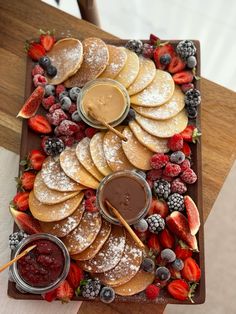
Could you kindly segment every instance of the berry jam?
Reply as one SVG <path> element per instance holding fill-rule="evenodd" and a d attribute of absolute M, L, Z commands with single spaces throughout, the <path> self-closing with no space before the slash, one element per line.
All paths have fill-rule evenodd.
<path fill-rule="evenodd" d="M 24 249 L 35 244 L 38 246 L 35 248 L 17 262 L 18 272 L 22 279 L 28 284 L 34 287 L 46 287 L 50 285 L 56 281 L 62 273 L 64 266 L 65 260 L 61 249 L 54 243 L 48 240 L 35 240 L 26 246 Z"/>

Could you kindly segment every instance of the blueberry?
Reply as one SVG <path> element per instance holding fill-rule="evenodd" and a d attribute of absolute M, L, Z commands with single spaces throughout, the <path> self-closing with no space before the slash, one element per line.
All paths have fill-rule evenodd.
<path fill-rule="evenodd" d="M 174 251 L 170 249 L 167 248 L 167 249 L 162 250 L 161 252 L 161 256 L 162 260 L 164 260 L 169 263 L 174 262 L 175 258 L 176 260 L 176 255 Z"/>
<path fill-rule="evenodd" d="M 148 224 L 146 220 L 144 219 L 142 219 L 138 221 L 139 222 L 134 225 L 135 230 L 136 230 L 140 232 L 145 232 L 148 228 Z"/>
<path fill-rule="evenodd" d="M 69 92 L 69 96 L 73 102 L 76 102 L 77 100 L 78 95 L 80 94 L 81 90 L 79 87 L 74 87 L 72 88 L 71 88 Z"/>
<path fill-rule="evenodd" d="M 177 164 L 181 164 L 185 159 L 185 154 L 181 151 L 175 151 L 177 152 L 173 152 L 170 156 L 171 163 L 172 162 Z"/>
<path fill-rule="evenodd" d="M 76 111 L 72 113 L 71 117 L 72 121 L 77 122 L 81 121 L 81 118 L 78 112 L 79 111 Z"/>
<path fill-rule="evenodd" d="M 131 108 L 128 113 L 127 117 L 125 119 L 122 124 L 127 125 L 128 125 L 129 122 L 134 120 L 136 116 L 135 110 Z"/>
<path fill-rule="evenodd" d="M 55 94 L 55 86 L 53 85 L 46 85 L 45 88 L 45 97 L 52 96 L 56 95 Z"/>
<path fill-rule="evenodd" d="M 184 262 L 180 259 L 175 259 L 175 261 L 171 264 L 174 269 L 178 271 L 181 271 L 182 270 L 184 266 Z"/>
<path fill-rule="evenodd" d="M 189 56 L 187 60 L 187 66 L 192 69 L 193 68 L 197 65 L 197 61 L 195 56 Z"/>
<path fill-rule="evenodd" d="M 160 63 L 163 65 L 167 65 L 171 62 L 171 58 L 170 54 L 165 54 L 161 56 L 160 59 Z"/>
<path fill-rule="evenodd" d="M 47 70 L 51 65 L 51 61 L 49 57 L 48 56 L 44 56 L 40 58 L 39 61 L 39 65 L 45 70 Z"/>
<path fill-rule="evenodd" d="M 105 303 L 111 303 L 115 298 L 115 292 L 113 288 L 109 287 L 103 287 L 100 292 L 100 300 Z"/>
<path fill-rule="evenodd" d="M 68 111 L 71 105 L 71 103 L 72 103 L 70 98 L 66 96 L 64 96 L 64 97 L 60 99 L 62 109 L 66 111 Z"/>
<path fill-rule="evenodd" d="M 160 266 L 162 267 L 158 267 L 156 271 L 156 277 L 161 281 L 166 281 L 170 279 L 170 272 L 168 268 L 164 267 Z"/>
<path fill-rule="evenodd" d="M 62 98 L 66 96 L 67 97 L 69 97 L 69 95 L 68 91 L 65 90 L 59 94 L 59 100 L 60 102 Z"/>
<path fill-rule="evenodd" d="M 191 119 L 195 119 L 197 117 L 198 113 L 198 111 L 196 107 L 188 107 L 187 109 L 188 117 Z"/>
<path fill-rule="evenodd" d="M 142 269 L 146 272 L 153 272 L 155 268 L 155 264 L 153 260 L 150 258 L 144 258 L 141 265 L 141 269 Z"/>
<path fill-rule="evenodd" d="M 48 76 L 53 77 L 55 77 L 57 73 L 57 68 L 55 66 L 51 65 L 47 67 L 46 71 L 48 75 Z"/>

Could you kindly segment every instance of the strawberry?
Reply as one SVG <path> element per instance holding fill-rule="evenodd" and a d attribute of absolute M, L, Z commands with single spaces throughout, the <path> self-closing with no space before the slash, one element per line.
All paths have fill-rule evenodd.
<path fill-rule="evenodd" d="M 52 32 L 48 31 L 46 32 L 40 29 L 40 42 L 42 46 L 43 46 L 46 51 L 50 51 L 54 44 L 56 40 L 55 36 L 54 35 L 55 31 L 50 31 Z"/>
<path fill-rule="evenodd" d="M 148 285 L 145 291 L 146 297 L 151 300 L 153 300 L 157 298 L 160 292 L 160 288 L 157 286 L 153 284 L 149 284 L 151 285 Z"/>
<path fill-rule="evenodd" d="M 42 151 L 38 150 L 33 150 L 29 153 L 28 158 L 28 162 L 30 167 L 37 171 L 41 170 L 42 166 L 43 163 L 46 157 L 46 156 Z"/>
<path fill-rule="evenodd" d="M 185 155 L 186 157 L 190 157 L 192 152 L 191 153 L 191 149 L 189 145 L 187 145 L 189 144 L 185 142 L 184 141 L 183 146 L 181 150 Z"/>
<path fill-rule="evenodd" d="M 169 209 L 167 204 L 166 201 L 157 199 L 152 199 L 152 202 L 148 212 L 148 216 L 155 214 L 157 214 L 161 215 L 162 218 L 165 218 L 169 213 Z"/>
<path fill-rule="evenodd" d="M 188 258 L 184 260 L 184 267 L 181 272 L 182 277 L 186 280 L 192 282 L 197 282 L 200 280 L 201 276 L 201 270 L 196 262 L 192 257 L 188 257 Z"/>
<path fill-rule="evenodd" d="M 85 209 L 89 212 L 97 212 L 98 210 L 98 208 L 96 206 L 96 196 L 94 196 L 90 197 L 91 198 L 85 200 Z"/>
<path fill-rule="evenodd" d="M 151 45 L 156 46 L 158 42 L 159 40 L 160 42 L 160 38 L 159 38 L 155 35 L 154 34 L 150 34 L 149 40 Z"/>
<path fill-rule="evenodd" d="M 55 289 L 53 290 L 48 292 L 42 295 L 43 299 L 47 301 L 47 302 L 51 302 L 55 300 L 57 296 L 57 289 Z"/>
<path fill-rule="evenodd" d="M 13 203 L 16 208 L 21 211 L 26 211 L 29 207 L 29 202 L 28 204 L 29 196 L 29 192 L 18 192 L 13 199 Z"/>
<path fill-rule="evenodd" d="M 165 229 L 158 234 L 161 245 L 164 248 L 170 248 L 170 249 L 174 247 L 175 240 L 173 235 L 171 234 L 169 230 L 165 228 Z"/>
<path fill-rule="evenodd" d="M 61 300 L 63 304 L 64 303 L 67 303 L 72 299 L 74 292 L 72 288 L 66 279 L 56 290 L 56 295 L 57 299 Z"/>
<path fill-rule="evenodd" d="M 177 258 L 182 259 L 180 260 L 185 260 L 186 258 L 191 257 L 193 253 L 192 250 L 191 250 L 185 245 L 177 245 L 174 251 L 175 251 L 176 257 Z"/>
<path fill-rule="evenodd" d="M 68 282 L 73 289 L 74 290 L 80 285 L 80 281 L 84 278 L 84 273 L 83 271 L 76 263 L 72 262 L 70 264 L 69 274 L 68 272 L 67 278 L 66 278 Z"/>
<path fill-rule="evenodd" d="M 177 151 L 182 150 L 184 142 L 183 144 L 183 138 L 181 134 L 175 134 L 170 138 L 168 140 L 167 145 L 169 149 L 173 151 Z"/>
<path fill-rule="evenodd" d="M 37 61 L 46 54 L 46 52 L 44 48 L 41 44 L 34 42 L 26 42 L 25 46 L 25 50 L 26 50 L 28 55 L 33 61 Z"/>
<path fill-rule="evenodd" d="M 168 66 L 167 70 L 172 74 L 182 71 L 186 66 L 186 65 L 182 59 L 178 56 L 173 56 L 173 58 L 171 60 L 170 64 Z"/>
<path fill-rule="evenodd" d="M 192 82 L 194 77 L 191 71 L 183 71 L 176 73 L 173 75 L 173 79 L 175 83 L 179 85 L 188 83 Z"/>
<path fill-rule="evenodd" d="M 189 125 L 180 133 L 182 136 L 184 141 L 189 142 L 197 143 L 195 142 L 198 141 L 199 136 L 201 136 L 201 132 L 199 132 L 199 130 L 193 125 Z"/>
<path fill-rule="evenodd" d="M 40 115 L 35 115 L 28 120 L 28 124 L 30 128 L 34 131 L 38 133 L 47 134 L 51 133 L 52 131 L 51 125 L 50 125 L 48 121 L 44 116 Z"/>
<path fill-rule="evenodd" d="M 168 284 L 167 289 L 168 291 L 171 295 L 173 297 L 176 299 L 183 301 L 188 299 L 190 290 L 189 286 L 184 280 L 180 279 L 177 279 L 172 281 Z"/>
<path fill-rule="evenodd" d="M 27 172 L 24 172 L 20 178 L 21 183 L 21 187 L 25 190 L 32 190 L 33 188 L 36 175 L 33 173 L 29 171 L 25 171 Z"/>
<path fill-rule="evenodd" d="M 150 164 L 153 169 L 157 169 L 158 170 L 165 166 L 168 162 L 169 160 L 169 156 L 162 153 L 157 153 L 153 155 L 150 160 Z"/>
<path fill-rule="evenodd" d="M 152 234 L 149 238 L 147 242 L 147 244 L 148 248 L 152 250 L 153 251 L 155 255 L 159 254 L 161 250 L 161 247 L 159 242 L 158 237 L 156 234 Z"/>
<path fill-rule="evenodd" d="M 157 68 L 163 70 L 167 67 L 165 66 L 167 65 L 161 64 L 160 60 L 161 56 L 166 55 L 164 54 L 169 54 L 171 58 L 171 59 L 175 56 L 175 52 L 174 47 L 170 44 L 166 44 L 164 45 L 160 44 L 154 51 L 153 57 Z"/>

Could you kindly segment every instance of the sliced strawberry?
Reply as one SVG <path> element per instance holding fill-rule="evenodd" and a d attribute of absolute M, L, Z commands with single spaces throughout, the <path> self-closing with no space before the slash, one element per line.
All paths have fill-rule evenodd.
<path fill-rule="evenodd" d="M 177 245 L 174 251 L 175 251 L 176 257 L 177 258 L 182 259 L 180 260 L 185 260 L 186 258 L 191 257 L 193 253 L 192 250 L 191 250 L 186 246 L 184 247 L 180 245 Z"/>
<path fill-rule="evenodd" d="M 160 214 L 162 218 L 165 218 L 169 213 L 169 209 L 167 204 L 166 201 L 157 199 L 153 199 L 150 207 L 148 212 L 148 216 L 155 214 Z"/>
<path fill-rule="evenodd" d="M 196 205 L 192 199 L 189 195 L 185 195 L 187 196 L 184 196 L 184 202 L 186 210 L 188 221 L 190 229 L 192 235 L 196 235 L 200 227 L 200 220 L 199 213 L 198 209 Z"/>
<path fill-rule="evenodd" d="M 66 279 L 57 289 L 57 299 L 61 300 L 63 304 L 64 303 L 68 303 L 72 298 L 74 294 L 74 292 L 72 288 Z"/>
<path fill-rule="evenodd" d="M 170 293 L 173 298 L 183 301 L 181 300 L 187 300 L 190 290 L 189 286 L 184 280 L 180 279 L 176 279 L 169 283 L 167 287 L 168 292 Z"/>
<path fill-rule="evenodd" d="M 184 141 L 196 143 L 196 142 L 201 134 L 197 128 L 197 127 L 193 125 L 189 125 L 179 134 L 181 134 L 184 140 Z"/>
<path fill-rule="evenodd" d="M 80 284 L 80 282 L 84 277 L 84 273 L 83 271 L 76 263 L 72 262 L 70 264 L 69 274 L 68 272 L 67 278 L 66 278 L 71 287 L 75 290 Z"/>
<path fill-rule="evenodd" d="M 151 249 L 154 253 L 155 255 L 159 254 L 161 250 L 161 247 L 159 242 L 158 237 L 156 234 L 152 234 L 149 238 L 147 242 L 147 244 L 150 250 Z"/>
<path fill-rule="evenodd" d="M 46 51 L 50 51 L 54 44 L 56 40 L 55 36 L 54 35 L 54 31 L 48 31 L 46 32 L 40 29 L 40 42 L 42 46 L 43 46 Z"/>
<path fill-rule="evenodd" d="M 190 157 L 192 152 L 191 153 L 191 149 L 188 143 L 184 142 L 183 145 L 182 149 L 181 150 L 185 155 L 186 157 Z"/>
<path fill-rule="evenodd" d="M 173 58 L 171 60 L 170 64 L 169 64 L 167 69 L 168 71 L 169 72 L 173 74 L 181 71 L 185 69 L 186 65 L 182 59 L 178 56 L 173 56 Z"/>
<path fill-rule="evenodd" d="M 155 63 L 157 68 L 162 70 L 166 68 L 166 65 L 161 64 L 160 60 L 161 56 L 166 55 L 164 54 L 169 54 L 171 58 L 171 59 L 175 56 L 175 52 L 174 47 L 170 44 L 164 44 L 166 45 L 161 45 L 156 48 L 153 55 Z"/>
<path fill-rule="evenodd" d="M 45 91 L 43 87 L 42 86 L 38 86 L 32 93 L 28 99 L 26 101 L 22 108 L 19 112 L 17 116 L 17 117 L 28 118 L 32 117 L 37 111 L 41 103 L 44 96 Z"/>
<path fill-rule="evenodd" d="M 26 211 L 29 207 L 29 192 L 18 192 L 13 199 L 13 203 L 16 208 L 21 211 Z"/>
<path fill-rule="evenodd" d="M 201 270 L 199 266 L 196 262 L 192 257 L 188 257 L 184 262 L 184 267 L 181 272 L 182 277 L 188 281 L 193 282 L 197 282 L 200 280 L 201 276 Z"/>
<path fill-rule="evenodd" d="M 28 55 L 32 60 L 37 61 L 46 54 L 46 52 L 44 48 L 41 44 L 34 42 L 28 43 L 30 42 L 26 42 L 25 48 L 27 52 Z"/>
<path fill-rule="evenodd" d="M 164 248 L 170 248 L 170 249 L 174 247 L 175 240 L 174 237 L 166 227 L 165 229 L 158 234 L 161 245 Z"/>
<path fill-rule="evenodd" d="M 24 172 L 20 178 L 21 186 L 24 190 L 29 190 L 29 191 L 33 189 L 35 179 L 36 175 L 33 172 L 27 171 L 25 172 Z"/>
<path fill-rule="evenodd" d="M 38 171 L 41 170 L 42 166 L 43 163 L 46 157 L 46 156 L 42 151 L 38 150 L 33 150 L 29 153 L 28 158 L 29 167 L 33 168 L 33 169 Z"/>
<path fill-rule="evenodd" d="M 34 131 L 38 133 L 47 134 L 51 133 L 52 132 L 52 128 L 50 124 L 46 118 L 44 116 L 40 115 L 35 115 L 28 120 L 28 124 L 30 128 Z"/>
<path fill-rule="evenodd" d="M 182 71 L 177 73 L 176 72 L 173 76 L 173 79 L 175 83 L 179 85 L 188 83 L 192 82 L 192 81 L 194 77 L 191 71 Z"/>
<path fill-rule="evenodd" d="M 57 289 L 55 289 L 53 290 L 48 292 L 42 295 L 43 299 L 47 301 L 47 302 L 51 302 L 55 300 L 57 296 Z"/>

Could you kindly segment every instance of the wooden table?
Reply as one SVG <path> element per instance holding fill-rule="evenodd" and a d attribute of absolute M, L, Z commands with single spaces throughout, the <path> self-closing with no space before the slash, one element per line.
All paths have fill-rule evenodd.
<path fill-rule="evenodd" d="M 24 50 L 24 40 L 39 36 L 37 31 L 41 28 L 46 30 L 55 28 L 58 36 L 65 36 L 68 32 L 74 36 L 83 38 L 90 36 L 95 36 L 106 39 L 114 39 L 114 36 L 100 29 L 93 25 L 69 15 L 43 3 L 41 1 L 23 0 L 19 1 L 15 0 L 0 0 L 0 93 L 0 145 L 17 153 L 19 153 L 21 128 L 21 121 L 15 118 L 24 101 L 24 81 L 26 65 L 26 56 Z M 203 179 L 203 192 L 204 218 L 206 219 L 221 188 L 225 178 L 235 158 L 236 148 L 236 129 L 235 124 L 236 118 L 235 93 L 206 79 L 201 79 L 202 103 Z M 150 313 L 162 313 L 164 306 L 149 306 L 120 304 L 118 305 L 113 304 L 109 305 L 84 302 L 80 309 L 79 313 L 85 314 L 98 313 L 126 313 L 128 308 L 129 314 Z"/>

